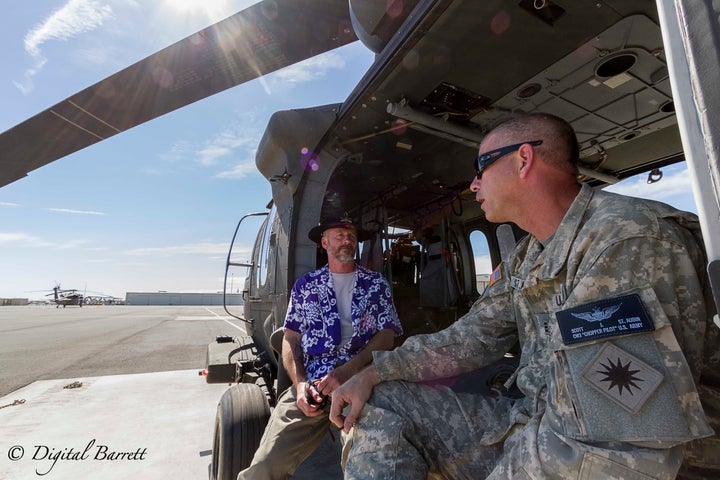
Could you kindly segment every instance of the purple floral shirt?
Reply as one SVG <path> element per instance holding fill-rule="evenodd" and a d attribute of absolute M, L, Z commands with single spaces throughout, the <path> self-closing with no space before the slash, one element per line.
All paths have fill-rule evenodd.
<path fill-rule="evenodd" d="M 304 354 L 304 362 L 306 374 L 309 380 L 320 379 L 338 366 L 346 362 L 367 344 L 374 334 L 383 329 L 393 329 L 398 335 L 403 332 L 394 306 L 388 282 L 381 274 L 356 265 L 356 275 L 352 298 L 351 313 L 353 328 L 353 336 L 345 345 L 341 345 L 341 324 L 329 266 L 325 266 L 304 275 L 297 280 L 292 290 L 284 327 L 302 334 L 301 344 Z"/>

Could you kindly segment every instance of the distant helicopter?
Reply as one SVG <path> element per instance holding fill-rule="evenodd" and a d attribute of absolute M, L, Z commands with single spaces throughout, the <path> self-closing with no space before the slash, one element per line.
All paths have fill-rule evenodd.
<path fill-rule="evenodd" d="M 82 308 L 84 301 L 84 296 L 75 289 L 63 290 L 59 284 L 56 284 L 53 289 L 53 293 L 45 295 L 48 296 L 53 295 L 57 309 L 60 305 L 64 308 L 68 305 L 76 305 Z"/>

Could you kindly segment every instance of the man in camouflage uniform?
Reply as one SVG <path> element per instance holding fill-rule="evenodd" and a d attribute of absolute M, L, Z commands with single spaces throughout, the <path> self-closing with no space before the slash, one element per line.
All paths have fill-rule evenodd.
<path fill-rule="evenodd" d="M 700 467 L 720 469 L 720 450 L 704 408 L 713 422 L 717 413 L 720 358 L 717 326 L 712 325 L 712 305 L 704 272 L 705 260 L 696 217 L 657 202 L 635 199 L 595 190 L 577 182 L 578 143 L 569 124 L 549 114 L 532 114 L 503 123 L 482 141 L 471 188 L 490 222 L 514 222 L 530 234 L 520 242 L 507 262 L 498 265 L 484 294 L 464 317 L 442 332 L 410 338 L 396 351 L 374 353 L 374 362 L 333 393 L 331 420 L 354 437 L 345 450 L 345 479 L 423 479 L 432 471 L 448 478 L 534 479 L 538 478 L 675 479 L 684 458 L 683 475 L 708 476 Z M 521 348 L 519 367 L 507 385 L 516 385 L 525 396 L 518 399 L 455 392 L 447 387 L 419 383 L 458 375 L 498 361 L 519 340 Z"/>

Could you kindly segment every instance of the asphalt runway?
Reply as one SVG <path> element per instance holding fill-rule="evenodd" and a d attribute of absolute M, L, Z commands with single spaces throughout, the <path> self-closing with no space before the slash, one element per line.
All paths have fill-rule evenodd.
<path fill-rule="evenodd" d="M 228 316 L 221 306 L 93 306 L 57 308 L 53 306 L 0 306 L 0 396 L 10 400 L 14 391 L 46 388 L 42 382 L 63 379 L 63 383 L 90 377 L 107 377 L 125 381 L 124 375 L 197 370 L 204 369 L 207 344 L 219 335 L 245 335 L 243 322 Z M 334 441 L 329 434 L 316 452 L 299 468 L 293 478 L 297 480 L 321 478 L 325 479 L 342 478 L 339 462 L 340 448 L 336 432 Z M 212 397 L 204 408 L 203 418 L 192 434 L 201 436 L 202 445 L 211 444 L 216 400 L 221 395 L 223 386 L 207 385 L 202 377 L 196 379 L 203 395 Z M 131 396 L 129 400 L 152 401 L 152 396 L 141 392 L 141 382 L 130 381 L 122 395 Z M 208 463 L 209 457 L 196 458 L 203 470 Z M 7 416 L 19 411 L 20 407 L 10 407 L 3 411 Z M 52 472 L 53 477 L 62 478 L 62 469 Z M 4 469 L 3 457 L 0 461 L 0 471 Z M 187 405 L 187 411 L 200 405 Z M 151 476 L 147 478 L 163 478 L 167 475 Z M 182 414 L 183 406 L 178 406 L 178 413 Z M 31 408 L 30 401 L 23 408 Z M 177 437 L 171 430 L 168 435 Z M 104 380 L 94 379 L 99 384 Z M 77 439 L 82 443 L 88 439 Z"/>
<path fill-rule="evenodd" d="M 220 306 L 93 306 L 57 308 L 53 306 L 0 307 L 0 397 L 35 381 L 76 377 L 142 373 L 204 368 L 207 344 L 219 335 L 245 335 L 242 322 L 228 316 Z"/>

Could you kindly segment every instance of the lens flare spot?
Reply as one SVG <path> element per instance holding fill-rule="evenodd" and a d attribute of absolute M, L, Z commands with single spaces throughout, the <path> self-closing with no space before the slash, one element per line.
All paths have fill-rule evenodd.
<path fill-rule="evenodd" d="M 300 164 L 305 171 L 318 171 L 320 167 L 317 161 L 317 155 L 313 153 L 307 148 L 303 147 L 301 150 Z"/>
<path fill-rule="evenodd" d="M 261 11 L 263 15 L 267 20 L 274 21 L 278 18 L 278 7 L 276 1 L 265 1 L 261 6 Z"/>
<path fill-rule="evenodd" d="M 386 10 L 387 15 L 392 18 L 396 18 L 402 14 L 404 8 L 404 4 L 403 0 L 388 0 Z"/>
<path fill-rule="evenodd" d="M 410 50 L 405 56 L 402 61 L 403 67 L 408 70 L 415 70 L 419 66 L 420 60 L 420 56 L 418 52 L 414 50 Z"/>
<path fill-rule="evenodd" d="M 505 11 L 499 11 L 493 18 L 490 25 L 491 32 L 497 35 L 500 35 L 506 32 L 510 26 L 511 18 L 509 14 Z"/>
<path fill-rule="evenodd" d="M 163 88 L 170 88 L 173 84 L 174 78 L 171 72 L 164 68 L 158 67 L 153 71 L 152 75 L 153 79 L 157 85 Z"/>
<path fill-rule="evenodd" d="M 198 33 L 193 35 L 190 39 L 191 43 L 195 46 L 199 46 L 204 44 L 205 40 L 204 36 Z"/>
<path fill-rule="evenodd" d="M 392 122 L 391 127 L 392 125 L 392 132 L 396 135 L 401 136 L 399 135 L 404 135 L 407 130 L 407 122 L 401 119 L 397 119 Z"/>

